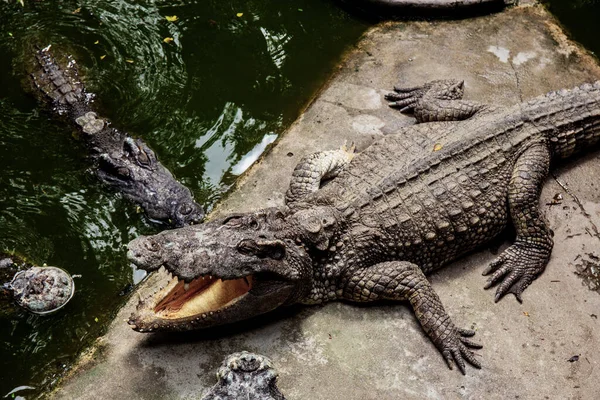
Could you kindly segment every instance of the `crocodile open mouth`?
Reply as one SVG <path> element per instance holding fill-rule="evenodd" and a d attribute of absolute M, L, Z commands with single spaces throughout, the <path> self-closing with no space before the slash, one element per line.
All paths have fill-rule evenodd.
<path fill-rule="evenodd" d="M 174 276 L 169 282 L 167 286 L 155 294 L 153 309 L 155 315 L 163 319 L 178 319 L 200 315 L 218 311 L 235 303 L 251 290 L 253 281 L 252 275 L 236 279 L 225 280 L 211 276 L 201 276 L 188 283 Z"/>

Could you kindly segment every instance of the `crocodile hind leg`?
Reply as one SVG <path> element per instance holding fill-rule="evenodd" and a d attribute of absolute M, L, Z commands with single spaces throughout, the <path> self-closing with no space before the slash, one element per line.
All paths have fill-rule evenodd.
<path fill-rule="evenodd" d="M 545 144 L 536 144 L 525 151 L 518 159 L 514 168 L 509 186 L 508 199 L 510 215 L 517 232 L 516 242 L 490 264 L 483 274 L 488 275 L 494 272 L 487 282 L 485 288 L 489 288 L 502 280 L 497 289 L 495 297 L 496 302 L 507 293 L 513 293 L 520 303 L 522 293 L 538 275 L 542 273 L 548 263 L 553 245 L 552 235 L 544 217 L 540 211 L 539 202 L 541 188 L 549 170 L 550 156 L 549 150 Z"/>
<path fill-rule="evenodd" d="M 395 87 L 393 92 L 386 95 L 385 98 L 390 101 L 389 106 L 393 108 L 399 108 L 401 112 L 412 112 L 418 122 L 453 121 L 465 120 L 471 117 L 477 113 L 486 110 L 490 110 L 489 106 L 476 102 L 461 100 L 464 92 L 464 81 L 450 80 L 439 80 L 430 82 L 418 87 L 405 88 Z"/>
<path fill-rule="evenodd" d="M 420 268 L 414 264 L 402 261 L 393 261 L 380 263 L 370 267 L 357 270 L 343 278 L 343 298 L 350 301 L 367 302 L 385 299 L 390 300 L 409 301 L 422 327 L 425 332 L 442 354 L 450 369 L 456 364 L 462 373 L 465 374 L 465 360 L 477 368 L 481 367 L 473 352 L 468 348 L 481 348 L 482 346 L 473 342 L 467 338 L 475 335 L 474 331 L 457 328 L 451 320 L 434 290 Z"/>
<path fill-rule="evenodd" d="M 345 145 L 337 150 L 319 152 L 303 157 L 294 170 L 291 177 L 289 189 L 286 193 L 286 204 L 291 205 L 296 202 L 302 201 L 306 196 L 317 191 L 319 188 L 322 180 L 329 179 L 336 177 L 354 157 L 355 146 L 351 145 L 349 148 Z"/>

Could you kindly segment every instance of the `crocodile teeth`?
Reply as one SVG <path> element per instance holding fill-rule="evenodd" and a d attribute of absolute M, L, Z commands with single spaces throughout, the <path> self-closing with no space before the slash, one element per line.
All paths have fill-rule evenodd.
<path fill-rule="evenodd" d="M 186 282 L 184 285 L 184 290 L 187 292 L 189 289 L 189 283 Z"/>

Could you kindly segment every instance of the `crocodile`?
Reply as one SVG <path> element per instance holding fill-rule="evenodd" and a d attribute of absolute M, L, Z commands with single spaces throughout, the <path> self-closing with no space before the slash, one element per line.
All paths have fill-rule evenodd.
<path fill-rule="evenodd" d="M 75 289 L 72 277 L 65 271 L 57 267 L 37 266 L 32 264 L 16 254 L 9 254 L 0 252 L 0 297 L 0 317 L 11 316 L 15 311 L 15 305 L 35 314 L 48 314 L 62 308 L 72 298 Z"/>
<path fill-rule="evenodd" d="M 75 60 L 69 58 L 65 65 L 59 64 L 48 47 L 35 52 L 39 67 L 31 74 L 34 84 L 42 94 L 43 99 L 51 102 L 53 111 L 68 118 L 77 127 L 88 147 L 95 167 L 95 173 L 101 181 L 141 207 L 151 221 L 175 227 L 201 222 L 204 217 L 204 210 L 194 200 L 191 191 L 175 179 L 171 172 L 159 162 L 155 153 L 140 138 L 133 138 L 111 126 L 108 120 L 98 116 L 92 106 L 94 95 L 87 92 L 79 76 Z"/>
<path fill-rule="evenodd" d="M 475 332 L 456 326 L 425 276 L 495 238 L 512 222 L 517 239 L 488 266 L 483 274 L 490 276 L 484 288 L 496 287 L 495 302 L 510 292 L 521 302 L 523 292 L 545 269 L 553 247 L 552 233 L 539 207 L 540 192 L 552 160 L 564 159 L 596 144 L 600 139 L 600 81 L 550 93 L 510 107 L 497 107 L 463 99 L 463 81 L 441 80 L 410 88 L 397 88 L 386 97 L 392 107 L 414 114 L 417 124 L 401 128 L 397 134 L 387 135 L 356 155 L 352 148 L 320 152 L 304 157 L 293 171 L 284 206 L 226 216 L 203 224 L 140 237 L 129 243 L 128 258 L 139 267 L 154 272 L 153 289 L 142 296 L 128 323 L 139 332 L 192 330 L 238 321 L 293 303 L 318 304 L 333 300 L 368 302 L 380 300 L 406 301 L 412 306 L 418 321 L 451 369 L 455 365 L 464 374 L 466 362 L 480 369 L 474 350 L 482 347 L 471 338 Z M 448 140 L 434 145 L 424 154 L 411 153 L 403 146 L 407 135 L 433 131 Z"/>
<path fill-rule="evenodd" d="M 243 351 L 241 352 L 232 354 L 226 357 L 217 373 L 217 382 L 202 398 L 202 400 L 235 400 L 239 399 L 250 400 L 285 400 L 285 398 L 276 385 L 276 381 L 278 375 L 269 359 L 260 355 Z"/>

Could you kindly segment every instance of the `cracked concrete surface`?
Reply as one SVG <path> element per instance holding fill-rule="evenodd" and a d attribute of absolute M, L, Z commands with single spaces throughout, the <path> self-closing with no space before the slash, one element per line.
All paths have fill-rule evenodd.
<path fill-rule="evenodd" d="M 466 377 L 448 370 L 441 356 L 422 332 L 409 307 L 401 304 L 356 305 L 337 302 L 315 307 L 291 307 L 246 322 L 207 331 L 150 335 L 133 332 L 124 322 L 136 302 L 135 295 L 121 311 L 92 356 L 84 357 L 78 370 L 55 393 L 56 398 L 198 399 L 215 381 L 214 374 L 226 354 L 243 350 L 258 352 L 271 358 L 280 373 L 279 386 L 289 399 L 510 399 L 596 399 L 600 390 L 600 294 L 589 290 L 575 272 L 579 259 L 600 249 L 600 237 L 594 227 L 600 226 L 600 154 L 599 150 L 554 168 L 555 179 L 549 179 L 544 188 L 541 202 L 555 234 L 555 246 L 548 270 L 525 291 L 523 305 L 508 297 L 494 305 L 493 292 L 483 290 L 485 279 L 480 272 L 508 242 L 500 240 L 432 275 L 430 280 L 457 325 L 476 328 L 476 339 L 485 346 L 480 352 L 483 370 L 468 369 Z M 217 210 L 217 214 L 281 205 L 291 172 L 301 156 L 314 151 L 339 147 L 345 141 L 354 141 L 360 150 L 381 136 L 413 123 L 412 119 L 386 107 L 383 96 L 394 84 L 413 86 L 429 80 L 452 77 L 466 80 L 466 98 L 494 104 L 512 104 L 553 90 L 600 78 L 600 69 L 594 59 L 565 38 L 551 17 L 539 7 L 518 7 L 495 15 L 459 21 L 383 23 L 367 32 L 326 87 L 265 158 L 246 174 L 239 186 Z M 416 135 L 405 139 L 418 152 L 428 152 L 436 138 L 423 138 Z"/>

